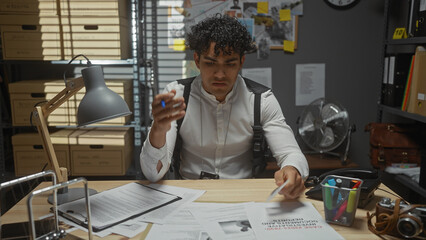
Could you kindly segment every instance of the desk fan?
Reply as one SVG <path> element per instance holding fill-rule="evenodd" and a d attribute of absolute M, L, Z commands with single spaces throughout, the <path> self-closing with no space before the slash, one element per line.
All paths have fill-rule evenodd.
<path fill-rule="evenodd" d="M 351 132 L 355 131 L 355 127 L 349 125 L 349 115 L 345 108 L 337 102 L 322 98 L 320 98 L 310 103 L 303 111 L 297 122 L 298 126 L 298 133 L 305 144 L 314 151 L 308 153 L 330 154 L 331 155 L 340 157 L 343 165 L 346 165 L 347 156 L 349 149 Z M 346 139 L 346 146 L 343 153 L 331 152 L 342 144 Z"/>

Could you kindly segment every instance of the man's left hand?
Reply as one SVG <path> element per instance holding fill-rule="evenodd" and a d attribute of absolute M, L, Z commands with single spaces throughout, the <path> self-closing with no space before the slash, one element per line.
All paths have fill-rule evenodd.
<path fill-rule="evenodd" d="M 295 199 L 299 197 L 305 190 L 305 188 L 303 180 L 299 172 L 295 167 L 291 166 L 285 166 L 285 167 L 278 171 L 274 174 L 275 181 L 278 186 L 280 186 L 286 181 L 288 181 L 287 185 L 283 187 L 283 188 L 279 193 L 279 194 L 284 195 L 286 199 Z"/>

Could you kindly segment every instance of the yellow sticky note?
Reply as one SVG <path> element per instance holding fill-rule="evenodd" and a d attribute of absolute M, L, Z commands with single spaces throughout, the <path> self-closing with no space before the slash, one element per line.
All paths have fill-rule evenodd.
<path fill-rule="evenodd" d="M 181 39 L 174 39 L 173 42 L 173 50 L 178 51 L 185 51 L 185 40 Z"/>
<path fill-rule="evenodd" d="M 291 19 L 291 10 L 289 9 L 280 9 L 279 13 L 280 17 L 280 21 L 290 21 Z"/>
<path fill-rule="evenodd" d="M 396 28 L 393 35 L 393 39 L 400 39 L 407 38 L 407 36 L 406 29 L 404 28 Z"/>
<path fill-rule="evenodd" d="M 257 5 L 257 13 L 260 14 L 267 14 L 268 12 L 268 2 L 258 2 Z"/>
<path fill-rule="evenodd" d="M 287 52 L 291 52 L 294 53 L 294 49 L 295 49 L 294 45 L 294 41 L 292 41 L 284 40 L 283 43 L 283 50 Z"/>

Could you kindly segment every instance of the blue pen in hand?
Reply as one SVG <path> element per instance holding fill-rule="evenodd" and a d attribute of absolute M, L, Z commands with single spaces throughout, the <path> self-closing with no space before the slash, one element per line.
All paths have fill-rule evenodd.
<path fill-rule="evenodd" d="M 161 104 L 162 108 L 165 108 L 166 105 L 164 100 L 161 100 Z"/>

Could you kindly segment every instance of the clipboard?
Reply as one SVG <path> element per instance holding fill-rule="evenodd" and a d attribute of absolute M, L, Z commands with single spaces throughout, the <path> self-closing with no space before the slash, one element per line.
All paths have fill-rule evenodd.
<path fill-rule="evenodd" d="M 182 199 L 181 197 L 153 188 L 140 183 L 135 182 L 95 194 L 90 197 L 92 223 L 91 224 L 94 232 L 98 232 L 133 218 L 137 217 L 165 206 Z M 130 214 L 124 214 L 115 216 L 109 216 L 114 220 L 102 223 L 104 219 L 100 219 L 95 217 L 102 213 L 95 211 L 105 211 L 95 206 L 102 206 L 102 204 L 107 205 L 110 212 L 120 212 L 120 209 L 129 208 L 126 203 L 120 204 L 116 204 L 114 210 L 114 205 L 111 205 L 111 202 L 106 202 L 113 200 L 119 203 L 123 196 L 117 193 L 127 193 L 135 196 L 139 193 L 131 193 L 135 189 L 139 189 L 143 191 L 143 194 L 152 195 L 155 197 L 160 197 L 158 201 L 154 204 L 150 204 L 146 206 L 141 206 L 139 211 L 137 207 L 134 211 L 129 210 Z M 81 211 L 84 206 L 85 199 L 79 199 L 72 202 L 66 203 L 58 206 L 58 211 L 59 215 L 77 224 L 86 228 L 89 226 L 86 217 L 85 210 Z M 143 205 L 143 197 L 134 200 L 131 204 L 139 204 Z M 131 200 L 127 195 L 127 200 Z M 148 195 L 146 199 L 150 198 Z M 94 203 L 92 205 L 92 199 Z"/>

